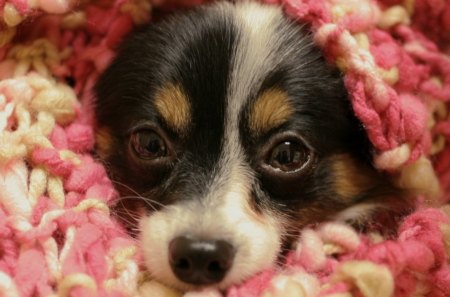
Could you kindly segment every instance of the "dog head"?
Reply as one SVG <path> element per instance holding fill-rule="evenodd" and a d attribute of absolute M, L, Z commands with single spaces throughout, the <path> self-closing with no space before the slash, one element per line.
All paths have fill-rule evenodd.
<path fill-rule="evenodd" d="M 253 3 L 220 3 L 169 17 L 161 22 L 149 25 L 136 31 L 125 41 L 116 58 L 101 77 L 96 88 L 97 137 L 98 153 L 105 161 L 123 196 L 137 198 L 133 201 L 122 200 L 128 212 L 135 214 L 139 209 L 138 230 L 148 269 L 155 277 L 173 286 L 185 289 L 201 286 L 214 286 L 224 289 L 274 264 L 282 251 L 303 226 L 329 219 L 358 219 L 385 203 L 396 190 L 387 179 L 371 166 L 368 141 L 360 124 L 354 117 L 340 73 L 326 62 L 321 52 L 315 45 L 307 29 L 285 17 L 280 8 Z"/>

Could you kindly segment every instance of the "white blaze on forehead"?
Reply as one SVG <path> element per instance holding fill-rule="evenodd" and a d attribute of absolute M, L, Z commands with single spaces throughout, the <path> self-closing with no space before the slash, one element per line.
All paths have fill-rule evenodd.
<path fill-rule="evenodd" d="M 273 70 L 277 68 L 283 56 L 289 53 L 293 49 L 283 47 L 280 42 L 293 32 L 291 27 L 286 26 L 286 21 L 279 6 L 264 5 L 254 2 L 242 2 L 236 4 L 233 10 L 233 16 L 237 34 L 236 43 L 234 47 L 234 55 L 230 64 L 230 73 L 227 97 L 227 105 L 224 148 L 223 153 L 224 164 L 229 167 L 237 167 L 236 163 L 242 164 L 243 153 L 240 146 L 239 131 L 239 120 L 244 107 L 249 101 L 260 89 L 264 81 Z"/>
<path fill-rule="evenodd" d="M 213 183 L 212 192 L 216 192 L 214 186 L 224 187 L 223 179 L 227 177 L 225 188 L 233 188 L 237 182 L 244 186 L 251 186 L 251 176 L 246 168 L 243 149 L 240 144 L 239 129 L 239 116 L 252 94 L 258 91 L 267 75 L 276 67 L 277 41 L 280 37 L 277 31 L 280 25 L 284 21 L 281 8 L 277 6 L 262 5 L 254 2 L 241 2 L 233 6 L 225 5 L 224 10 L 230 9 L 237 34 L 234 46 L 234 55 L 230 64 L 230 74 L 227 95 L 227 108 L 225 119 L 224 143 L 217 177 L 217 183 Z M 250 189 L 247 189 L 246 197 L 248 197 Z"/>
<path fill-rule="evenodd" d="M 282 13 L 280 7 L 268 6 L 264 6 L 251 2 L 239 4 L 235 11 L 235 22 L 237 30 L 237 42 L 235 46 L 235 55 L 231 63 L 230 82 L 228 92 L 228 123 L 231 125 L 237 125 L 237 120 L 244 104 L 248 99 L 252 93 L 258 91 L 265 77 L 276 67 L 277 41 L 279 38 L 277 30 L 283 21 Z M 232 126 L 228 128 L 236 128 Z"/>

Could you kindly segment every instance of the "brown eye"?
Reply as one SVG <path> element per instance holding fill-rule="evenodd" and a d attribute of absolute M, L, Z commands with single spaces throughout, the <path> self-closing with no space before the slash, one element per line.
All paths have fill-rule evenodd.
<path fill-rule="evenodd" d="M 309 149 L 302 144 L 294 141 L 284 141 L 277 144 L 271 151 L 267 163 L 274 169 L 289 173 L 290 172 L 294 172 L 301 169 L 309 162 L 310 158 L 310 153 Z"/>
<path fill-rule="evenodd" d="M 145 159 L 152 160 L 163 157 L 167 156 L 168 153 L 166 144 L 162 137 L 160 136 L 152 130 L 138 130 L 132 134 L 131 139 L 131 145 L 134 151 L 140 158 Z"/>

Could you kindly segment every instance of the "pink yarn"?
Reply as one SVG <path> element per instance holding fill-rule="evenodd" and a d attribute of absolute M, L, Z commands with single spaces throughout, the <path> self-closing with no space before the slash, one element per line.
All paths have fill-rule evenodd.
<path fill-rule="evenodd" d="M 69 176 L 71 172 L 75 166 L 69 161 L 65 161 L 61 159 L 58 151 L 53 149 L 44 148 L 40 148 L 35 150 L 32 154 L 32 159 L 31 157 L 32 162 L 41 166 L 45 166 L 49 173 L 65 177 Z"/>
<path fill-rule="evenodd" d="M 0 93 L 0 296 L 25 296 L 153 296 L 150 292 L 140 294 L 139 279 L 143 275 L 136 243 L 111 217 L 108 206 L 117 195 L 103 167 L 90 155 L 94 147 L 92 103 L 92 87 L 97 77 L 106 67 L 124 36 L 137 24 L 147 22 L 152 5 L 163 11 L 200 4 L 203 0 L 125 0 L 78 3 L 62 0 L 42 0 L 30 2 L 25 0 L 0 1 Z M 450 59 L 443 52 L 450 52 L 450 2 L 443 0 L 415 0 L 413 9 L 402 5 L 409 1 L 391 0 L 265 0 L 274 5 L 282 5 L 286 13 L 298 21 L 308 23 L 329 61 L 336 64 L 344 74 L 345 83 L 355 112 L 363 124 L 375 149 L 375 166 L 394 174 L 406 173 L 405 184 L 414 186 L 418 176 L 431 181 L 434 174 L 421 165 L 414 169 L 419 161 L 431 160 L 442 189 L 442 202 L 450 202 L 450 149 L 446 142 L 450 140 L 450 126 L 447 103 L 450 99 Z M 372 231 L 362 235 L 344 224 L 331 222 L 303 230 L 296 250 L 287 255 L 285 266 L 264 271 L 243 283 L 230 288 L 225 294 L 230 297 L 265 296 L 289 296 L 296 290 L 306 296 L 329 296 L 340 293 L 355 296 L 450 296 L 450 222 L 448 209 L 420 207 L 403 220 L 392 238 Z M 66 83 L 73 84 L 72 88 L 62 87 Z M 431 183 L 419 187 L 431 188 Z"/>

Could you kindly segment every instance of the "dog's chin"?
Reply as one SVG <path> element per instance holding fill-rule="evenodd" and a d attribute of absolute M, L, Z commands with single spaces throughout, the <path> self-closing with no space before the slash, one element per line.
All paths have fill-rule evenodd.
<path fill-rule="evenodd" d="M 262 271 L 273 267 L 281 251 L 281 227 L 275 218 L 268 214 L 256 216 L 250 214 L 240 201 L 239 197 L 230 197 L 226 204 L 216 207 L 211 207 L 209 211 L 201 211 L 198 204 L 193 201 L 179 205 L 173 205 L 144 217 L 140 220 L 140 241 L 146 266 L 152 277 L 165 284 L 183 291 L 202 289 L 208 287 L 223 290 L 238 284 Z M 218 282 L 206 285 L 198 285 L 186 283 L 176 277 L 169 263 L 169 245 L 172 239 L 181 235 L 187 235 L 199 238 L 206 238 L 226 241 L 232 244 L 235 249 L 233 264 L 222 280 Z"/>

